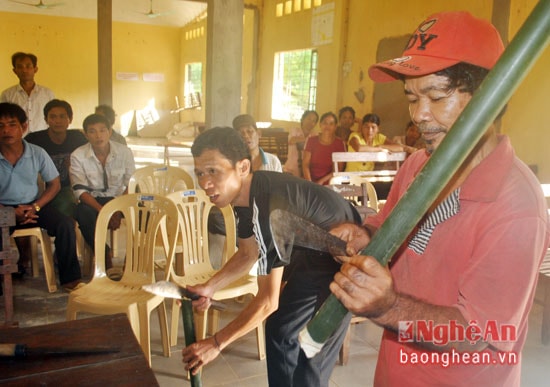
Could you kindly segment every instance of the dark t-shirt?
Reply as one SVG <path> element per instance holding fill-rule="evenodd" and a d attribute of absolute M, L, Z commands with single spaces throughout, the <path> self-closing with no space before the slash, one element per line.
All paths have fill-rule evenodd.
<path fill-rule="evenodd" d="M 67 136 L 65 140 L 62 144 L 56 144 L 49 138 L 48 129 L 30 133 L 24 138 L 28 142 L 42 147 L 51 157 L 60 175 L 61 187 L 70 187 L 69 167 L 70 163 L 70 155 L 75 149 L 89 142 L 80 130 L 74 129 L 67 130 Z"/>
<path fill-rule="evenodd" d="M 344 222 L 352 222 L 360 224 L 360 216 L 350 203 L 344 199 L 337 193 L 328 188 L 294 176 L 270 171 L 255 171 L 253 175 L 250 190 L 250 207 L 234 207 L 238 220 L 238 238 L 247 238 L 254 235 L 259 245 L 260 250 L 258 274 L 263 275 L 268 274 L 272 268 L 286 265 L 278 257 L 273 244 L 269 223 L 269 213 L 276 208 L 286 210 L 326 230 Z"/>

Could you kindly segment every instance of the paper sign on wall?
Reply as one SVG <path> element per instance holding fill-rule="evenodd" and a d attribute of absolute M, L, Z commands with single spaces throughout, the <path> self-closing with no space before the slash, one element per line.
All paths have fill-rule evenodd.
<path fill-rule="evenodd" d="M 116 79 L 118 80 L 122 80 L 135 81 L 139 80 L 139 78 L 138 73 L 132 72 L 116 72 Z"/>
<path fill-rule="evenodd" d="M 329 3 L 313 9 L 312 24 L 312 45 L 317 46 L 332 43 L 334 22 L 334 3 Z"/>
<path fill-rule="evenodd" d="M 143 81 L 150 82 L 164 82 L 164 74 L 162 73 L 143 73 Z"/>

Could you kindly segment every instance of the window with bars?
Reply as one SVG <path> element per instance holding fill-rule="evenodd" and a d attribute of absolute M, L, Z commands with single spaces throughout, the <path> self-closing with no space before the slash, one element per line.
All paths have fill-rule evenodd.
<path fill-rule="evenodd" d="M 318 54 L 316 50 L 310 49 L 300 50 L 281 52 L 275 54 L 275 61 L 272 103 L 272 110 L 271 119 L 290 121 L 299 121 L 304 110 L 315 110 L 316 102 L 317 80 Z"/>
<path fill-rule="evenodd" d="M 184 101 L 184 108 L 188 109 L 192 108 L 196 108 L 201 106 L 202 83 L 202 62 L 197 62 L 195 63 L 190 63 L 186 64 L 185 69 Z"/>

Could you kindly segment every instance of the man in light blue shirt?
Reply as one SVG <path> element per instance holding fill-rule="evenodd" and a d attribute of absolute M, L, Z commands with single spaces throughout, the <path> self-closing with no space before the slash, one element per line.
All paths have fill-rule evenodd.
<path fill-rule="evenodd" d="M 49 235 L 55 237 L 55 245 L 61 286 L 70 291 L 81 283 L 81 273 L 76 252 L 75 224 L 73 219 L 60 213 L 50 202 L 60 190 L 60 183 L 59 174 L 53 162 L 45 150 L 22 139 L 27 129 L 27 118 L 25 112 L 19 105 L 11 103 L 0 103 L 0 205 L 14 207 L 16 216 L 16 229 L 24 228 L 39 227 L 46 229 Z M 45 190 L 41 193 L 38 184 L 39 174 L 45 182 L 46 186 Z"/>

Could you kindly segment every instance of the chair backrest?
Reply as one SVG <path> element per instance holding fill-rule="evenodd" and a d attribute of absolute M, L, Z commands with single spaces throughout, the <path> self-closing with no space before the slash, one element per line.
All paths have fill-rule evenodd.
<path fill-rule="evenodd" d="M 167 195 L 172 192 L 194 188 L 195 184 L 192 176 L 182 169 L 178 167 L 165 165 L 163 166 L 159 165 L 157 166 L 153 165 L 137 169 L 131 177 L 128 186 L 128 192 L 131 193 L 141 192 L 142 193 Z"/>
<path fill-rule="evenodd" d="M 105 249 L 98 247 L 105 245 L 110 233 L 108 229 L 109 221 L 115 212 L 121 212 L 125 220 L 125 259 L 124 272 L 121 282 L 128 282 L 140 284 L 150 283 L 155 281 L 154 265 L 155 253 L 161 253 L 166 255 L 167 267 L 172 263 L 175 247 L 178 223 L 177 209 L 174 203 L 166 197 L 160 195 L 128 194 L 117 197 L 105 204 L 99 213 L 97 220 L 95 236 L 96 256 L 96 265 L 94 277 L 101 277 L 106 276 L 105 263 Z M 167 232 L 163 240 L 165 244 L 164 249 L 155 249 L 158 234 L 160 237 L 161 226 Z M 169 276 L 169 269 L 165 269 L 164 278 L 166 281 Z"/>
<path fill-rule="evenodd" d="M 378 197 L 374 185 L 370 182 L 358 176 L 354 175 L 347 176 L 342 175 L 332 177 L 330 181 L 329 187 L 345 198 L 354 200 L 358 205 L 371 207 L 378 212 Z"/>
<path fill-rule="evenodd" d="M 172 275 L 178 277 L 182 275 L 195 276 L 213 271 L 210 259 L 208 237 L 208 220 L 210 211 L 214 206 L 204 191 L 200 189 L 181 191 L 169 194 L 168 198 L 175 203 L 179 214 L 178 221 L 179 225 L 177 243 L 177 251 Z M 236 249 L 236 233 L 235 218 L 232 207 L 228 205 L 220 210 L 224 218 L 226 235 L 222 260 L 223 263 L 232 256 Z"/>

